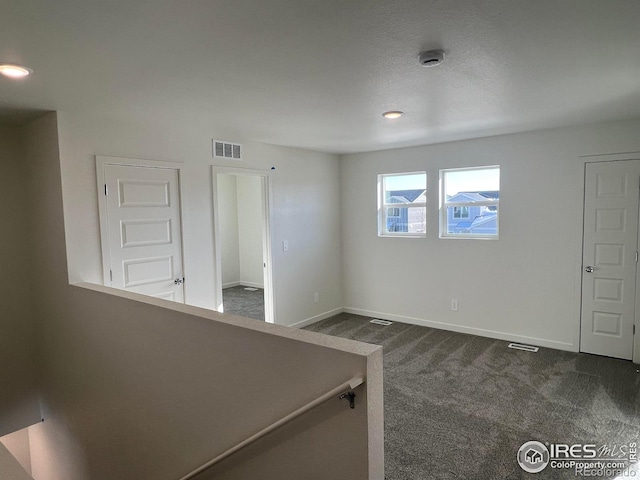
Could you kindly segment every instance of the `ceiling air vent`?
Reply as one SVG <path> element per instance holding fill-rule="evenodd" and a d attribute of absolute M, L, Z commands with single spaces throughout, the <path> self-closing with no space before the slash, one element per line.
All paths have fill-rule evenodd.
<path fill-rule="evenodd" d="M 219 140 L 213 140 L 213 158 L 222 158 L 234 160 L 242 160 L 242 145 Z"/>

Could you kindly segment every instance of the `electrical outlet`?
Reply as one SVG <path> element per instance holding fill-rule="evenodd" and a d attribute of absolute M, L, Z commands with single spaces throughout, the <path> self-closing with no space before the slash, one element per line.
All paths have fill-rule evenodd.
<path fill-rule="evenodd" d="M 319 301 L 319 294 L 320 293 L 316 292 L 314 294 L 314 303 L 318 303 Z"/>
<path fill-rule="evenodd" d="M 284 252 L 285 252 L 289 251 L 289 247 L 288 240 L 283 240 L 282 243 L 282 247 Z"/>
<path fill-rule="evenodd" d="M 451 310 L 454 311 L 458 311 L 458 309 L 459 303 L 457 299 L 452 299 L 451 302 Z"/>

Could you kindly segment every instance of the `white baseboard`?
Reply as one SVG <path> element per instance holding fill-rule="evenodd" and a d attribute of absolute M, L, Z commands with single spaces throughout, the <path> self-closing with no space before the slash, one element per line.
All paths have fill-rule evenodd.
<path fill-rule="evenodd" d="M 380 312 L 348 307 L 334 309 L 329 311 L 306 319 L 295 323 L 289 326 L 296 328 L 302 328 L 341 313 L 349 313 L 367 317 L 388 320 L 403 323 L 474 335 L 489 338 L 532 345 L 566 351 L 578 352 L 578 348 L 572 343 L 561 342 L 557 341 L 495 331 L 491 330 L 452 324 L 415 318 Z"/>
<path fill-rule="evenodd" d="M 317 315 L 295 323 L 288 326 L 295 328 L 302 328 L 310 325 L 343 312 L 345 310 L 342 308 L 337 308 L 327 312 Z"/>
<path fill-rule="evenodd" d="M 348 307 L 344 307 L 341 311 L 348 313 L 404 323 L 469 334 L 501 340 L 510 341 L 544 347 L 573 352 L 577 352 L 578 348 L 572 343 L 568 343 L 551 340 L 506 333 L 490 330 L 464 326 L 409 317 Z"/>
<path fill-rule="evenodd" d="M 223 284 L 222 287 L 224 289 L 235 287 L 241 285 L 241 282 L 237 281 L 238 282 L 231 282 Z"/>

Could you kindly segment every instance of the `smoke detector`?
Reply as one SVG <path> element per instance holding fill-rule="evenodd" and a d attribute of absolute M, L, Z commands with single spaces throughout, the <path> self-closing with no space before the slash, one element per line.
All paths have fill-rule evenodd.
<path fill-rule="evenodd" d="M 428 51 L 424 51 L 419 54 L 419 62 L 421 66 L 427 67 L 431 67 L 439 65 L 443 62 L 445 54 L 443 50 L 430 50 Z"/>

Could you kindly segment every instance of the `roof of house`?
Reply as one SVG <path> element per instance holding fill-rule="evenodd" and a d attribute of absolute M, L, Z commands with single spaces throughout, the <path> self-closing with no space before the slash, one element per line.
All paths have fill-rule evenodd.
<path fill-rule="evenodd" d="M 472 225 L 472 228 L 475 228 L 479 226 L 493 221 L 494 223 L 497 219 L 497 215 L 495 214 L 487 214 L 489 215 L 484 215 L 476 217 Z"/>
<path fill-rule="evenodd" d="M 457 228 L 469 228 L 473 223 L 473 221 L 461 221 L 454 225 Z"/>
<path fill-rule="evenodd" d="M 388 191 L 386 197 L 386 201 L 388 201 L 394 197 L 398 202 L 396 203 L 411 203 L 415 201 L 421 194 L 425 192 L 425 189 L 411 189 L 407 190 Z M 390 203 L 395 203 L 394 201 Z"/>
<path fill-rule="evenodd" d="M 486 198 L 495 199 L 499 199 L 499 196 L 500 192 L 498 191 L 477 191 L 478 194 Z"/>
<path fill-rule="evenodd" d="M 458 223 L 454 225 L 457 228 L 471 228 L 471 229 L 479 227 L 479 226 L 495 220 L 497 219 L 497 215 L 494 213 L 492 214 L 488 214 L 477 216 L 472 220 L 458 222 Z"/>
<path fill-rule="evenodd" d="M 448 197 L 448 201 L 450 201 L 457 197 L 462 196 L 470 199 L 470 201 L 475 201 L 477 202 L 491 200 L 498 200 L 500 191 L 463 191 Z"/>

